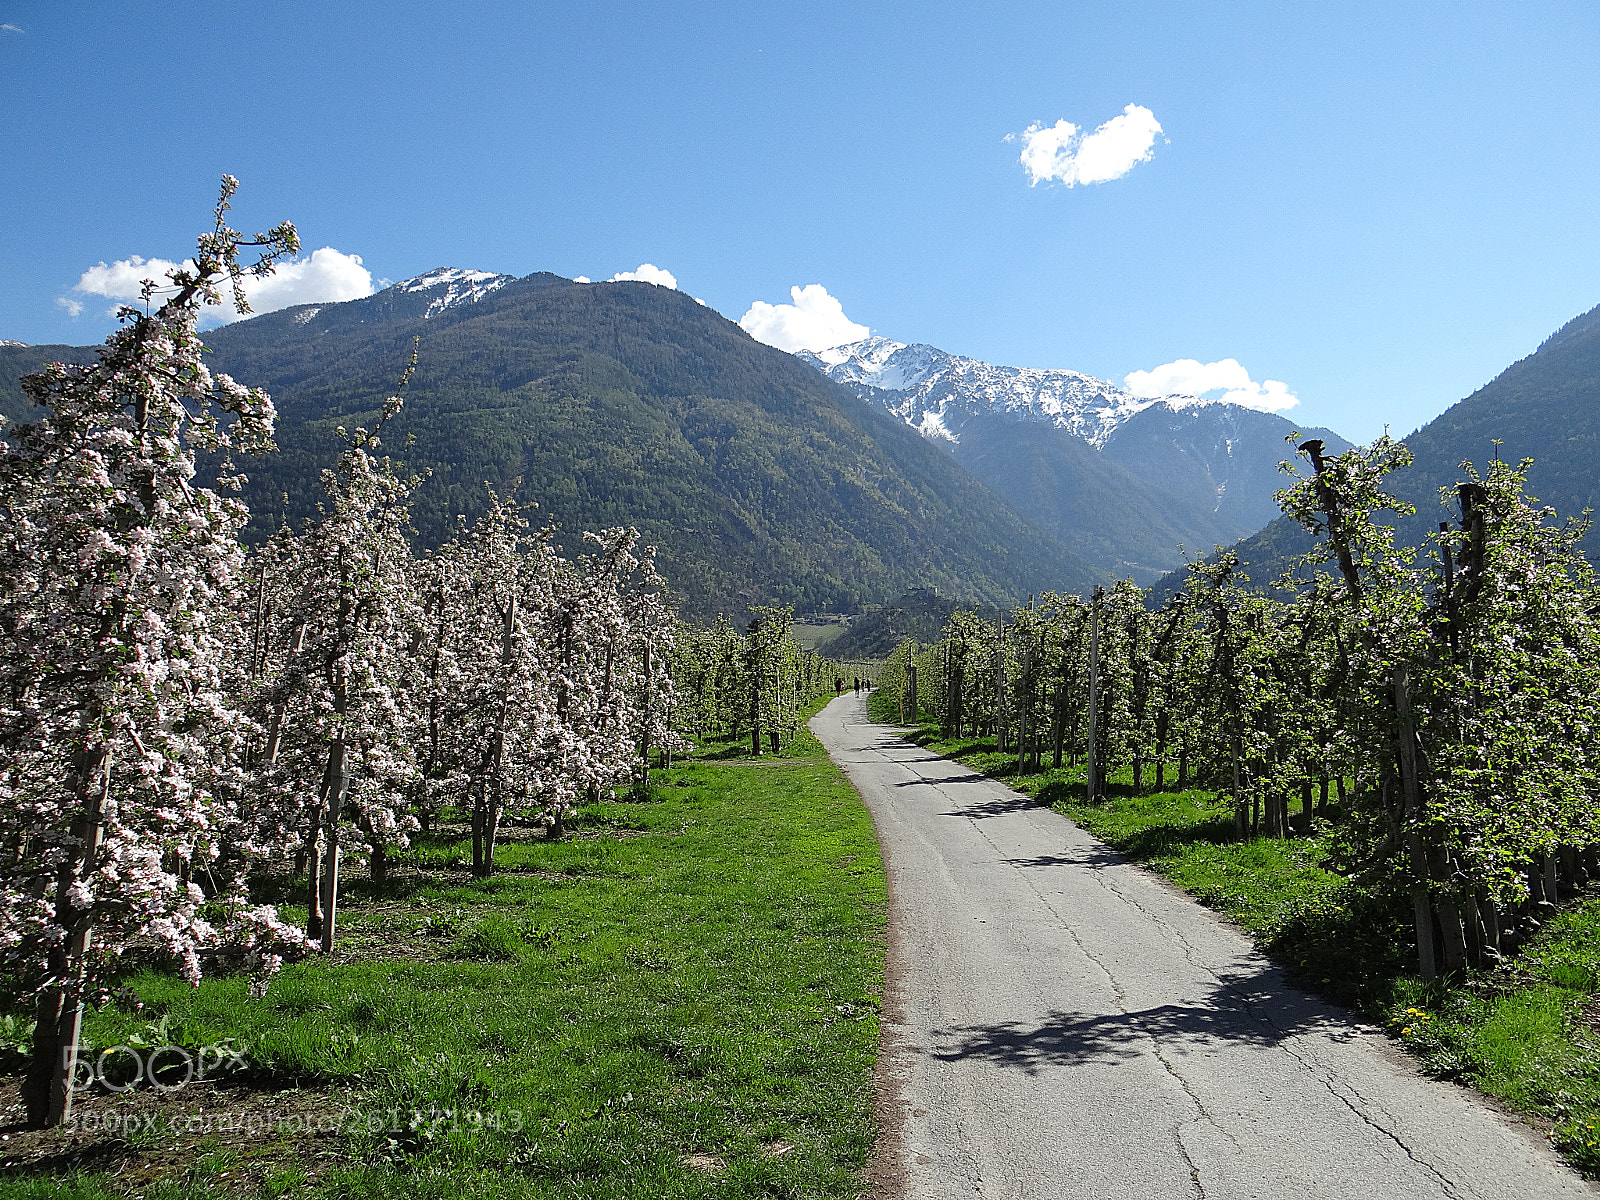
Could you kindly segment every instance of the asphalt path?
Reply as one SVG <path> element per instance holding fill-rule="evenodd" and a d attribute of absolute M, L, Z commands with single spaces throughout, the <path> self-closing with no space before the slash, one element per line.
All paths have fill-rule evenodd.
<path fill-rule="evenodd" d="M 867 720 L 864 698 L 848 694 L 822 709 L 810 726 L 861 793 L 874 819 L 889 875 L 889 969 L 879 1070 L 881 1139 L 876 1176 L 880 1193 L 914 1199 L 986 1196 L 1048 1200 L 1279 1200 L 1426 1200 L 1547 1200 L 1600 1194 L 1559 1163 L 1538 1133 L 1461 1087 L 1425 1079 L 1381 1033 L 1289 986 L 1241 932 L 1047 808 Z"/>

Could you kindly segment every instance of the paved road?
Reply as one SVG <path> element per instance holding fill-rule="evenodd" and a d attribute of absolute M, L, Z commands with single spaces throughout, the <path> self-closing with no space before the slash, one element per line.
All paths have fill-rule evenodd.
<path fill-rule="evenodd" d="M 1288 986 L 1241 933 L 1059 816 L 962 766 L 904 742 L 889 728 L 868 723 L 863 700 L 848 695 L 826 706 L 810 726 L 860 790 L 876 822 L 890 878 L 890 969 L 884 1016 L 882 1191 L 917 1199 L 978 1196 L 1059 1200 L 1225 1200 L 1295 1198 L 1370 1200 L 1546 1200 L 1598 1194 L 1557 1162 L 1538 1135 L 1455 1087 L 1419 1077 L 1382 1035 Z"/>

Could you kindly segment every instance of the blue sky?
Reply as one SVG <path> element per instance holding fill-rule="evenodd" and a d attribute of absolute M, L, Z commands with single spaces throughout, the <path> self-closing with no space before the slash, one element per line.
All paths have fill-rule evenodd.
<path fill-rule="evenodd" d="M 241 178 L 236 223 L 251 229 L 293 219 L 307 248 L 359 255 L 374 279 L 399 280 L 441 265 L 604 278 L 649 261 L 735 321 L 756 301 L 787 303 L 791 286 L 820 284 L 872 332 L 1011 365 L 1073 368 L 1116 380 L 1181 359 L 1236 359 L 1256 381 L 1280 380 L 1301 402 L 1286 415 L 1360 438 L 1410 431 L 1527 353 L 1560 324 L 1600 302 L 1600 8 L 1593 4 L 857 4 L 337 3 L 0 0 L 0 112 L 5 113 L 0 189 L 0 339 L 85 343 L 105 336 L 109 300 L 73 289 L 95 263 L 185 254 L 225 171 Z M 1107 183 L 1030 185 L 1014 135 L 1063 120 L 1091 132 L 1135 104 L 1162 127 L 1148 158 Z"/>

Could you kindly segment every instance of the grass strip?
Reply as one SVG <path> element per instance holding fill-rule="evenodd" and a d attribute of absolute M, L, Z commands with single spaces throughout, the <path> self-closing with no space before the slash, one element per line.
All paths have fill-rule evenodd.
<path fill-rule="evenodd" d="M 690 761 L 654 774 L 649 800 L 588 806 L 567 841 L 505 844 L 497 876 L 476 880 L 461 868 L 470 844 L 452 831 L 419 838 L 380 893 L 354 884 L 343 914 L 350 937 L 339 954 L 286 966 L 264 999 L 250 999 L 243 979 L 219 978 L 192 990 L 170 975 L 147 971 L 127 981 L 132 992 L 88 1021 L 88 1040 L 99 1048 L 142 1043 L 245 1047 L 248 1068 L 219 1093 L 200 1086 L 88 1098 L 82 1111 L 211 1112 L 199 1135 L 171 1135 L 164 1121 L 130 1136 L 62 1135 L 22 1162 L 15 1139 L 0 1172 L 0 1195 L 33 1197 L 170 1196 L 551 1197 L 858 1196 L 874 1135 L 872 1078 L 883 977 L 886 883 L 870 820 L 855 792 L 807 734 L 778 759 Z M 246 1138 L 215 1132 L 217 1116 L 248 1105 L 339 1120 L 335 1132 Z"/>

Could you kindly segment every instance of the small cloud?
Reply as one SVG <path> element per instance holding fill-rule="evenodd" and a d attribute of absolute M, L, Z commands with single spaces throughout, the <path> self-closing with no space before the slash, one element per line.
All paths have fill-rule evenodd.
<path fill-rule="evenodd" d="M 1248 372 L 1237 360 L 1230 358 L 1204 364 L 1195 359 L 1179 359 L 1147 371 L 1135 371 L 1124 377 L 1124 384 L 1136 397 L 1156 398 L 1174 395 L 1206 396 L 1210 393 L 1223 393 L 1212 398 L 1265 412 L 1283 411 L 1298 404 L 1298 397 L 1291 393 L 1285 383 L 1274 380 L 1252 381 Z"/>
<path fill-rule="evenodd" d="M 361 257 L 324 246 L 305 258 L 279 263 L 273 274 L 262 278 L 245 277 L 244 291 L 254 313 L 258 314 L 306 303 L 330 303 L 366 297 L 374 291 L 372 275 L 362 264 Z M 145 280 L 153 280 L 162 285 L 155 294 L 170 289 L 170 276 L 181 267 L 192 270 L 193 263 L 135 256 L 109 264 L 102 262 L 84 272 L 73 290 L 121 301 L 138 301 Z M 206 308 L 202 319 L 214 325 L 238 320 L 228 288 L 223 287 L 224 303 Z"/>
<path fill-rule="evenodd" d="M 66 297 L 57 297 L 55 303 L 66 311 L 70 317 L 77 318 L 83 310 L 84 306 L 83 302 Z"/>
<path fill-rule="evenodd" d="M 641 281 L 672 289 L 677 289 L 677 279 L 668 271 L 648 263 L 642 263 L 635 270 L 620 272 L 612 276 L 610 281 Z"/>
<path fill-rule="evenodd" d="M 1136 164 L 1151 160 L 1155 138 L 1164 132 L 1151 110 L 1129 103 L 1120 115 L 1099 126 L 1093 133 L 1083 135 L 1079 127 L 1063 119 L 1051 127 L 1035 123 L 1019 135 L 1008 135 L 1007 140 L 1021 139 L 1022 147 L 1019 159 L 1029 175 L 1030 187 L 1044 181 L 1058 180 L 1069 187 L 1113 181 L 1127 174 Z"/>
<path fill-rule="evenodd" d="M 592 282 L 590 278 L 585 276 L 580 275 L 573 278 L 573 282 L 584 284 L 587 284 Z"/>
<path fill-rule="evenodd" d="M 790 289 L 793 304 L 774 305 L 756 300 L 739 321 L 739 326 L 757 340 L 789 352 L 803 349 L 817 351 L 866 338 L 871 330 L 846 318 L 838 299 L 831 296 L 822 284 L 812 284 L 804 287 L 794 286 Z"/>
<path fill-rule="evenodd" d="M 26 31 L 16 26 L 8 23 L 6 24 L 0 24 L 0 32 L 12 34 L 22 34 Z"/>

